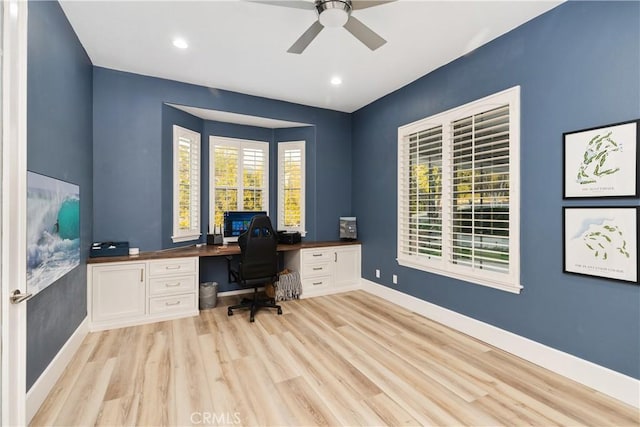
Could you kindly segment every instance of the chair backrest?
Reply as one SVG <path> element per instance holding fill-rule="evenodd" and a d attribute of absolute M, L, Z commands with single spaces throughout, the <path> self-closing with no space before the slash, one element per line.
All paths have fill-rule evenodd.
<path fill-rule="evenodd" d="M 241 250 L 241 256 L 239 268 L 239 276 L 241 283 L 248 284 L 265 283 L 276 279 L 278 273 L 277 236 L 273 229 L 271 222 L 268 216 L 264 215 L 256 215 L 253 218 L 247 231 L 238 237 L 238 243 Z"/>

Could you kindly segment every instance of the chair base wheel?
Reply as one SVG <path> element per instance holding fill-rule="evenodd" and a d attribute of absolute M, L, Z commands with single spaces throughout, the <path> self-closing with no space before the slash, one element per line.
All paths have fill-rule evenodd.
<path fill-rule="evenodd" d="M 258 298 L 256 289 L 253 299 L 248 299 L 244 298 L 239 304 L 228 307 L 227 313 L 228 317 L 234 315 L 233 311 L 239 309 L 246 309 L 250 310 L 250 322 L 255 322 L 255 315 L 260 309 L 265 308 L 273 308 L 277 309 L 277 314 L 282 316 L 282 309 L 276 302 L 274 298 L 262 299 Z"/>

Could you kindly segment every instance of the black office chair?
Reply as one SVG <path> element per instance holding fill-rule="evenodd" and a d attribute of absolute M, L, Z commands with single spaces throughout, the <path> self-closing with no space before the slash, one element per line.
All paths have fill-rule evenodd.
<path fill-rule="evenodd" d="M 254 288 L 253 299 L 244 299 L 240 304 L 228 307 L 228 316 L 233 315 L 233 309 L 250 309 L 250 322 L 254 322 L 254 317 L 257 310 L 261 308 L 276 308 L 278 316 L 282 314 L 281 306 L 275 304 L 275 300 L 270 298 L 264 299 L 258 298 L 258 287 L 269 283 L 273 283 L 277 280 L 278 272 L 277 236 L 273 229 L 270 219 L 265 215 L 256 215 L 252 219 L 248 230 L 237 238 L 241 252 L 240 261 L 237 272 L 231 272 L 231 274 L 243 288 Z"/>

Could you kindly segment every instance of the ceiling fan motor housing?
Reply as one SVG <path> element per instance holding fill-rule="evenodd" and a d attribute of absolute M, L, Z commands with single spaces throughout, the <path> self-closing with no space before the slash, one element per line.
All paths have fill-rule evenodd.
<path fill-rule="evenodd" d="M 352 9 L 351 0 L 315 0 L 315 7 L 319 18 L 319 22 L 325 27 L 342 27 L 347 21 Z"/>

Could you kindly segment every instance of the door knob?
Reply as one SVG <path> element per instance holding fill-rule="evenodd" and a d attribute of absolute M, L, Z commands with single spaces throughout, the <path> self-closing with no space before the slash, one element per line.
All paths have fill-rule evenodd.
<path fill-rule="evenodd" d="M 10 297 L 10 302 L 13 304 L 17 304 L 21 302 L 25 301 L 32 297 L 33 293 L 22 293 L 21 290 L 17 289 L 12 292 L 12 294 Z"/>

